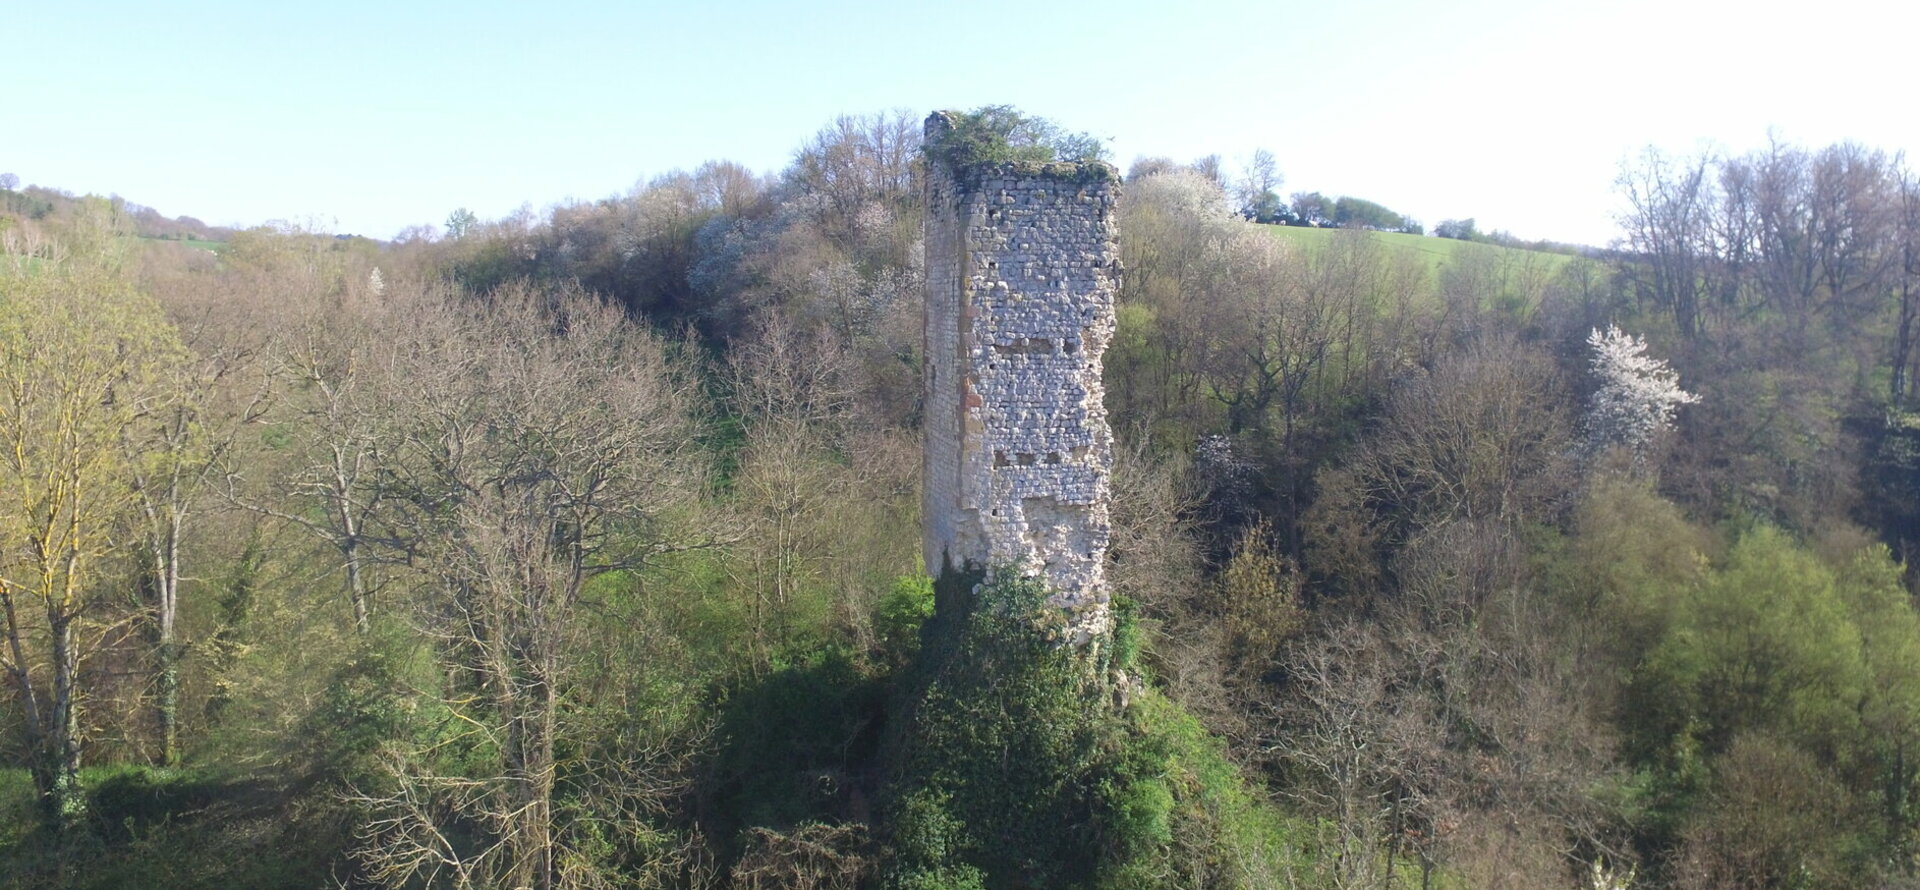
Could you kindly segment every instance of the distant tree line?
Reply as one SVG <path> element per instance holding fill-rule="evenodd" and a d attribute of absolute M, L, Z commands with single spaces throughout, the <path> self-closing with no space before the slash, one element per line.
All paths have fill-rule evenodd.
<path fill-rule="evenodd" d="M 0 220 L 23 219 L 38 221 L 72 217 L 80 213 L 80 198 L 68 192 L 32 185 L 21 188 L 18 175 L 11 173 L 0 173 Z M 142 237 L 176 240 L 224 241 L 233 234 L 232 230 L 208 225 L 200 220 L 185 215 L 170 219 L 151 208 L 129 202 L 116 196 L 109 200 L 115 212 L 127 214 L 132 224 L 132 230 Z"/>
<path fill-rule="evenodd" d="M 1279 192 L 1284 182 L 1274 155 L 1266 149 L 1257 149 L 1239 178 L 1229 181 L 1217 155 L 1200 159 L 1185 167 L 1199 172 L 1229 192 L 1239 215 L 1249 221 L 1272 225 L 1288 225 L 1330 228 L 1360 228 L 1379 231 L 1425 234 L 1422 225 L 1375 202 L 1353 197 L 1329 197 L 1317 192 L 1296 192 L 1284 198 Z M 1139 158 L 1129 168 L 1129 179 L 1137 179 L 1183 167 L 1168 158 Z"/>

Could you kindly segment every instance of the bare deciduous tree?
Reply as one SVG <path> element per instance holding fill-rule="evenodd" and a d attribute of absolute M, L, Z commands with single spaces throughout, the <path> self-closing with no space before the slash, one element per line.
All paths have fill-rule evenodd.
<path fill-rule="evenodd" d="M 372 569 L 382 556 L 403 554 L 408 548 L 393 523 L 388 462 L 394 445 L 387 439 L 393 414 L 388 387 L 403 385 L 403 381 L 386 376 L 394 372 L 380 334 L 365 318 L 343 311 L 330 320 L 313 319 L 289 337 L 280 351 L 277 373 L 288 392 L 278 400 L 295 438 L 292 462 L 277 491 L 258 496 L 243 491 L 236 476 L 230 492 L 240 503 L 300 528 L 336 552 L 354 627 L 363 635 L 370 630 L 375 589 Z"/>
<path fill-rule="evenodd" d="M 219 391 L 247 358 L 239 355 L 183 356 L 168 368 L 148 409 L 122 432 L 138 516 L 135 536 L 141 564 L 137 572 L 141 596 L 153 637 L 155 661 L 155 712 L 160 738 L 159 762 L 170 765 L 179 761 L 179 710 L 180 664 L 185 652 L 179 626 L 186 545 L 190 522 L 198 516 L 211 486 L 225 479 L 225 459 L 241 427 L 259 417 L 261 389 L 236 401 Z"/>
<path fill-rule="evenodd" d="M 569 870 L 585 840 L 555 808 L 557 785 L 571 769 L 557 754 L 569 728 L 567 692 L 577 683 L 576 656 L 588 582 L 607 571 L 636 567 L 689 542 L 679 516 L 702 485 L 687 419 L 688 395 L 665 368 L 663 346 L 609 309 L 581 296 L 516 288 L 494 293 L 480 312 L 426 295 L 403 307 L 394 331 L 409 388 L 392 394 L 405 421 L 392 430 L 394 494 L 414 544 L 409 560 L 420 581 L 414 612 L 418 626 L 434 643 L 447 680 L 433 698 L 457 732 L 441 744 L 469 749 L 479 761 L 460 775 L 446 773 L 432 750 L 399 752 L 390 764 L 396 791 L 362 801 L 374 813 L 364 832 L 363 861 L 393 887 L 438 869 L 464 883 L 538 888 L 589 885 L 583 872 Z"/>
<path fill-rule="evenodd" d="M 756 336 L 737 345 L 729 370 L 730 383 L 747 432 L 735 485 L 738 499 L 741 540 L 734 578 L 751 599 L 750 624 L 757 668 L 765 668 L 783 632 L 780 626 L 803 589 L 818 584 L 836 536 L 835 516 L 854 480 L 832 455 L 844 442 L 851 396 L 847 353 L 824 328 L 809 336 L 795 329 L 778 313 L 766 313 Z"/>
<path fill-rule="evenodd" d="M 1683 164 L 1650 150 L 1638 166 L 1623 171 L 1618 183 L 1632 207 L 1621 221 L 1627 232 L 1627 245 L 1644 258 L 1649 291 L 1655 303 L 1672 314 L 1681 335 L 1691 339 L 1701 332 L 1700 294 L 1706 248 L 1702 241 L 1710 208 L 1708 161 L 1705 157 Z"/>
<path fill-rule="evenodd" d="M 1247 218 L 1262 222 L 1273 222 L 1281 209 L 1278 191 L 1283 182 L 1273 153 L 1265 148 L 1259 148 L 1254 151 L 1235 187 L 1240 213 Z"/>

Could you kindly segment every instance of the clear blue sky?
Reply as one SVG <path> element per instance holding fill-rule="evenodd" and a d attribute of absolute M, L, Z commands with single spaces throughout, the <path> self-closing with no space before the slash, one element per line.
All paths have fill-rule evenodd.
<path fill-rule="evenodd" d="M 1453 2 L 972 2 L 942 5 L 850 0 L 679 3 L 139 2 L 0 0 L 10 85 L 0 120 L 0 172 L 75 192 L 117 193 L 166 213 L 243 226 L 278 218 L 381 238 L 466 205 L 484 217 L 623 192 L 656 173 L 725 157 L 766 172 L 783 168 L 801 142 L 840 113 L 1008 104 L 1109 139 L 1122 166 L 1138 155 L 1223 155 L 1235 167 L 1258 146 L 1274 151 L 1287 187 L 1369 198 L 1426 221 L 1469 216 L 1519 235 L 1601 243 L 1613 236 L 1618 165 L 1649 143 L 1685 153 L 1711 145 L 1741 152 L 1765 142 L 1770 127 L 1789 140 L 1818 145 L 1847 138 L 1894 151 L 1920 147 L 1907 42 L 1920 18 L 1909 4 L 1852 0 L 1796 5 L 1649 0 L 1577 4 L 1481 0 Z"/>

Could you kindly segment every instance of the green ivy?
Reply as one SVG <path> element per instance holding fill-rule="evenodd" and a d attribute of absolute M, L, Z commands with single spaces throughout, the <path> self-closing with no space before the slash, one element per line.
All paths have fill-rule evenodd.
<path fill-rule="evenodd" d="M 890 801 L 894 853 L 886 884 L 892 888 L 1027 887 L 1234 887 L 1267 885 L 1256 878 L 1288 855 L 1282 819 L 1247 789 L 1220 744 L 1178 707 L 1148 690 L 1122 703 L 1113 681 L 1128 671 L 1140 645 L 1130 605 L 1116 602 L 1116 629 L 1104 656 L 1057 643 L 1058 612 L 1042 583 L 1006 576 L 982 585 L 977 575 L 948 571 L 935 595 L 942 604 L 906 684 L 905 714 L 894 741 Z"/>

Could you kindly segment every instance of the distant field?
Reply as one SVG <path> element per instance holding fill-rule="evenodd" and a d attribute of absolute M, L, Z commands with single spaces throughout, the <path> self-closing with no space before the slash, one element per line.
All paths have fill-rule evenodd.
<path fill-rule="evenodd" d="M 1434 237 L 1395 233 L 1371 232 L 1367 235 L 1390 249 L 1419 257 L 1426 264 L 1433 279 L 1437 281 L 1442 269 L 1474 254 L 1490 257 L 1506 270 L 1551 279 L 1574 257 L 1563 254 Z M 1267 226 L 1275 237 L 1309 249 L 1330 243 L 1333 239 L 1349 233 L 1337 229 L 1285 226 Z"/>
<path fill-rule="evenodd" d="M 193 239 L 149 238 L 144 236 L 140 239 L 158 243 L 178 244 L 218 253 L 224 250 L 227 246 L 227 242 Z"/>

